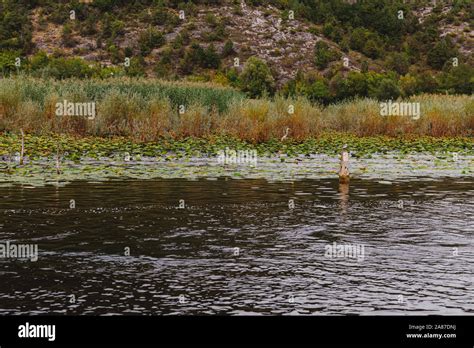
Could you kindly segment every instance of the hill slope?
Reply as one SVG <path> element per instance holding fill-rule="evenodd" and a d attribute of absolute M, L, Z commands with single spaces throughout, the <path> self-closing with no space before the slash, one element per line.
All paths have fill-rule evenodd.
<path fill-rule="evenodd" d="M 173 79 L 186 77 L 199 80 L 212 80 L 228 84 L 235 82 L 249 57 L 257 56 L 269 66 L 277 86 L 281 87 L 296 79 L 302 80 L 297 71 L 303 72 L 312 81 L 323 78 L 330 82 L 336 76 L 346 76 L 351 71 L 393 72 L 396 76 L 423 74 L 435 75 L 442 70 L 448 70 L 454 62 L 473 67 L 474 35 L 474 7 L 472 2 L 461 0 L 449 0 L 438 6 L 435 1 L 419 1 L 407 4 L 403 1 L 296 0 L 292 1 L 272 0 L 263 1 L 195 0 L 190 2 L 139 0 L 134 1 L 108 0 L 52 2 L 47 0 L 23 1 L 1 0 L 1 14 L 0 46 L 4 52 L 11 52 L 9 60 L 4 56 L 2 70 L 6 72 L 13 56 L 23 55 L 31 61 L 33 68 L 42 66 L 44 59 L 38 52 L 45 52 L 53 57 L 80 58 L 91 64 L 112 68 L 107 73 L 118 73 L 120 68 L 128 68 L 127 73 Z"/>

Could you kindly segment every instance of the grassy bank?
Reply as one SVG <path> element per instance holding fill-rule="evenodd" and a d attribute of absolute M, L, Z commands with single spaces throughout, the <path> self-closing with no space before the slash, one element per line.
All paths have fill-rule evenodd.
<path fill-rule="evenodd" d="M 402 135 L 442 137 L 447 136 L 472 136 L 474 127 L 474 98 L 469 96 L 427 95 L 414 96 L 405 101 L 420 102 L 421 114 L 418 120 L 405 116 L 380 116 L 380 102 L 370 99 L 360 99 L 326 107 L 314 105 L 304 98 L 294 100 L 277 97 L 273 99 L 247 99 L 238 91 L 212 84 L 181 82 L 166 82 L 158 80 L 121 78 L 105 80 L 49 80 L 24 77 L 0 79 L 0 131 L 18 133 L 22 127 L 27 134 L 46 135 L 53 133 L 84 137 L 90 136 L 101 137 L 123 136 L 139 142 L 157 141 L 164 138 L 178 140 L 190 137 L 203 138 L 222 136 L 235 138 L 253 143 L 267 142 L 281 137 L 289 127 L 288 138 L 299 142 L 330 132 L 343 132 L 357 136 L 367 136 L 384 135 L 394 137 Z M 75 116 L 56 116 L 56 103 L 64 100 L 75 102 L 96 102 L 97 116 L 91 120 Z M 178 113 L 179 104 L 184 106 L 184 113 Z M 292 107 L 294 112 L 288 113 Z"/>

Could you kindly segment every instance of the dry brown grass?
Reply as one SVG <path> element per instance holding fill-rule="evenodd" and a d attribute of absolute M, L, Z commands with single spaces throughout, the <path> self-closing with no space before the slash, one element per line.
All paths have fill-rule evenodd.
<path fill-rule="evenodd" d="M 175 105 L 167 97 L 138 93 L 140 86 L 133 86 L 137 90 L 129 92 L 113 85 L 114 81 L 109 82 L 112 86 L 104 91 L 99 88 L 96 99 L 89 100 L 83 89 L 69 86 L 59 93 L 54 82 L 43 83 L 36 87 L 33 79 L 22 82 L 0 79 L 0 131 L 18 132 L 21 127 L 28 133 L 43 134 L 51 132 L 73 134 L 80 136 L 127 136 L 142 141 L 153 141 L 163 137 L 180 138 L 225 134 L 253 142 L 260 142 L 275 138 L 279 139 L 289 127 L 289 137 L 298 140 L 317 136 L 325 131 L 347 132 L 360 136 L 383 135 L 396 136 L 400 135 L 463 136 L 472 136 L 474 127 L 474 96 L 423 95 L 411 97 L 408 101 L 421 103 L 421 117 L 417 120 L 404 116 L 380 116 L 380 104 L 377 100 L 364 99 L 346 102 L 324 108 L 313 105 L 305 99 L 294 100 L 277 97 L 273 100 L 263 99 L 258 100 L 230 98 L 226 110 L 219 112 L 217 108 L 204 105 L 199 98 L 200 92 L 209 103 L 212 96 L 209 86 L 198 93 L 189 92 L 189 88 L 200 87 L 195 84 L 185 87 L 181 96 L 178 84 L 173 86 L 176 98 L 186 99 L 186 93 L 194 93 L 192 101 L 187 105 L 184 114 L 179 114 Z M 56 103 L 66 98 L 71 101 L 96 102 L 97 117 L 93 120 L 72 116 L 56 116 Z M 294 113 L 289 113 L 290 105 L 294 107 Z"/>

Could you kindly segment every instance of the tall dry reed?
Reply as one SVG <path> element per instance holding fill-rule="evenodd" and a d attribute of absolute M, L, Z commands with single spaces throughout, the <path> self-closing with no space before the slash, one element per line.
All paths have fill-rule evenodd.
<path fill-rule="evenodd" d="M 317 136 L 326 131 L 348 132 L 359 136 L 390 135 L 472 136 L 474 127 L 474 96 L 427 95 L 413 96 L 404 102 L 420 103 L 421 113 L 419 120 L 406 116 L 380 116 L 380 102 L 369 99 L 360 99 L 323 107 L 312 104 L 304 98 L 288 99 L 277 97 L 273 99 L 246 99 L 239 91 L 210 84 L 179 82 L 168 82 L 146 79 L 78 80 L 55 81 L 22 77 L 0 79 L 0 131 L 18 132 L 21 127 L 28 133 L 43 134 L 52 132 L 74 134 L 80 136 L 125 136 L 144 141 L 153 141 L 163 137 L 180 138 L 191 136 L 196 137 L 225 134 L 254 142 L 260 142 L 281 137 L 288 131 L 288 137 L 298 140 Z M 56 116 L 56 103 L 64 101 L 76 102 L 95 102 L 97 115 L 93 120 L 75 116 Z"/>

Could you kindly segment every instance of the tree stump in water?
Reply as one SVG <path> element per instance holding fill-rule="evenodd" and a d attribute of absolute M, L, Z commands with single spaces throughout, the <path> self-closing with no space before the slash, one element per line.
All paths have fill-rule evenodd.
<path fill-rule="evenodd" d="M 25 135 L 23 129 L 20 130 L 21 134 L 21 149 L 19 163 L 21 165 L 25 164 L 24 163 L 24 141 Z"/>
<path fill-rule="evenodd" d="M 58 142 L 57 146 L 56 163 L 56 171 L 58 175 L 61 174 L 60 163 L 60 146 Z"/>
<path fill-rule="evenodd" d="M 349 158 L 349 154 L 347 150 L 347 145 L 344 145 L 341 155 L 341 160 L 339 174 L 339 182 L 342 183 L 348 183 L 350 178 L 348 166 Z"/>

